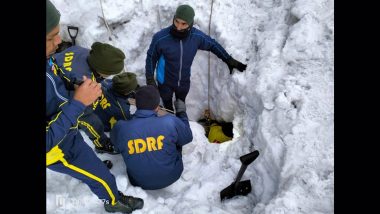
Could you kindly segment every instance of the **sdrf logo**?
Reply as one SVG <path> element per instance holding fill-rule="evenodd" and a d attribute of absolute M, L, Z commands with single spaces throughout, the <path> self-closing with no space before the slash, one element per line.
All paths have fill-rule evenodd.
<path fill-rule="evenodd" d="M 72 71 L 72 67 L 71 66 L 74 55 L 74 53 L 72 52 L 67 52 L 66 54 L 65 52 L 65 57 L 63 65 L 67 71 Z"/>
<path fill-rule="evenodd" d="M 163 146 L 163 139 L 166 138 L 162 135 L 161 135 L 156 138 L 154 137 L 147 137 L 146 140 L 142 139 L 137 139 L 129 140 L 128 143 L 129 154 L 137 154 L 145 152 L 147 149 L 149 152 L 153 151 L 162 150 Z"/>

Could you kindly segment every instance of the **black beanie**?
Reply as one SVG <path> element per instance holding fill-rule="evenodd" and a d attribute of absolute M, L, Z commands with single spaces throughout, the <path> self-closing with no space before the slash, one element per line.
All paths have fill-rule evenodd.
<path fill-rule="evenodd" d="M 89 56 L 88 57 L 88 61 L 89 65 L 99 73 L 101 74 L 110 75 L 114 75 L 119 73 L 123 70 L 124 66 L 124 62 L 125 56 L 123 52 L 120 49 L 113 46 L 105 43 L 96 42 L 92 44 Z"/>
<path fill-rule="evenodd" d="M 160 95 L 158 91 L 154 86 L 150 85 L 146 85 L 139 88 L 138 89 L 136 92 L 135 98 L 136 104 L 136 108 L 139 109 L 150 110 L 154 110 L 159 105 L 160 101 Z"/>
<path fill-rule="evenodd" d="M 46 0 L 46 35 L 50 33 L 59 23 L 60 19 L 60 13 L 52 3 L 48 0 Z"/>

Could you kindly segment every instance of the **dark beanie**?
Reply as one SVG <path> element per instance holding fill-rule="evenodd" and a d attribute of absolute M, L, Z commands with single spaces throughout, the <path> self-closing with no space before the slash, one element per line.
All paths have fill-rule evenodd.
<path fill-rule="evenodd" d="M 139 88 L 136 92 L 135 98 L 136 104 L 136 108 L 138 109 L 153 110 L 159 105 L 160 101 L 160 95 L 158 91 L 154 86 L 150 85 L 146 85 Z"/>
<path fill-rule="evenodd" d="M 183 20 L 186 21 L 188 25 L 191 25 L 193 22 L 195 14 L 193 8 L 191 6 L 187 5 L 181 5 L 177 8 L 176 12 L 175 17 Z"/>
<path fill-rule="evenodd" d="M 123 70 L 124 66 L 124 62 L 125 56 L 123 52 L 119 49 L 111 45 L 104 43 L 96 42 L 92 44 L 88 60 L 89 65 L 99 73 L 101 74 L 110 75 L 114 75 L 119 73 Z"/>
<path fill-rule="evenodd" d="M 116 75 L 112 78 L 112 89 L 121 94 L 126 94 L 136 89 L 138 84 L 137 82 L 136 75 L 136 74 L 129 72 L 123 72 L 123 73 Z"/>
<path fill-rule="evenodd" d="M 59 23 L 60 19 L 60 13 L 56 8 L 50 1 L 51 0 L 46 0 L 46 35 L 50 33 Z"/>

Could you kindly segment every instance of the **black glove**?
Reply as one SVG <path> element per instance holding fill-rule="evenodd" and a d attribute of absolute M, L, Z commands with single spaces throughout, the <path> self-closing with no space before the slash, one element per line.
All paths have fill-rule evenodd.
<path fill-rule="evenodd" d="M 146 81 L 147 85 L 151 85 L 155 87 L 156 88 L 158 88 L 156 81 L 155 82 L 154 77 L 147 77 Z"/>
<path fill-rule="evenodd" d="M 241 72 L 242 72 L 246 69 L 247 65 L 240 62 L 231 57 L 230 59 L 226 60 L 226 64 L 227 64 L 230 71 L 230 74 L 232 74 L 233 67 L 234 68 L 235 68 L 239 70 Z"/>
<path fill-rule="evenodd" d="M 176 101 L 174 103 L 175 108 L 176 112 L 177 113 L 186 112 L 186 104 L 180 99 L 176 99 Z"/>
<path fill-rule="evenodd" d="M 109 160 L 104 160 L 103 163 L 108 167 L 106 168 L 111 169 L 113 165 L 111 161 Z"/>

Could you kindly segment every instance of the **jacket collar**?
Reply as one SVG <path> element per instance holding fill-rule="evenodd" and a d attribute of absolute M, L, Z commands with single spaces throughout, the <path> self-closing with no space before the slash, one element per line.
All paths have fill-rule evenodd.
<path fill-rule="evenodd" d="M 151 110 L 145 110 L 139 109 L 141 110 L 137 110 L 134 115 L 137 118 L 144 118 L 153 117 L 157 117 L 157 113 L 155 111 Z"/>

